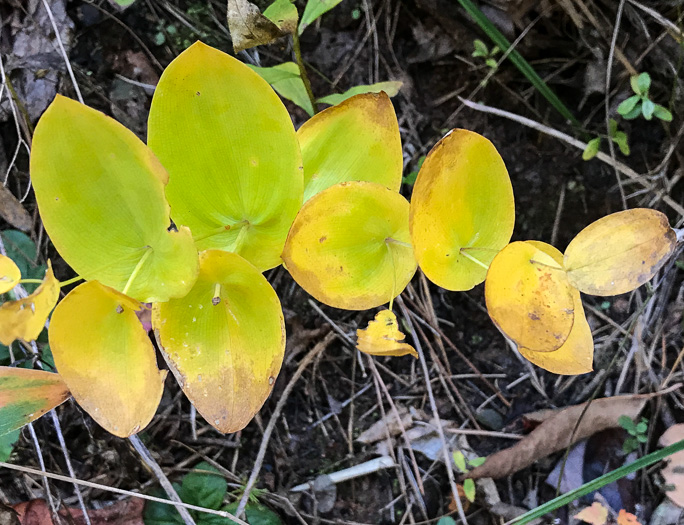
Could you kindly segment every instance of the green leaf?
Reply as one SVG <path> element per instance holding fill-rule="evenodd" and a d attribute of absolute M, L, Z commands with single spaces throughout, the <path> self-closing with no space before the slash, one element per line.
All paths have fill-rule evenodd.
<path fill-rule="evenodd" d="M 641 443 L 647 443 L 648 441 L 648 437 L 647 435 L 642 433 L 643 434 L 638 434 L 636 437 L 637 441 Z"/>
<path fill-rule="evenodd" d="M 637 433 L 642 434 L 644 434 L 648 429 L 648 422 L 643 420 L 636 425 L 636 429 Z"/>
<path fill-rule="evenodd" d="M 458 451 L 454 451 L 452 455 L 454 463 L 459 470 L 463 473 L 467 473 L 466 459 L 462 452 L 457 450 Z"/>
<path fill-rule="evenodd" d="M 632 76 L 630 79 L 631 86 L 634 92 L 641 95 L 646 95 L 650 87 L 651 83 L 651 79 L 648 73 L 645 72 L 638 75 Z"/>
<path fill-rule="evenodd" d="M 383 91 L 390 97 L 394 97 L 399 91 L 403 84 L 401 81 L 386 81 L 370 85 L 361 85 L 353 87 L 341 94 L 332 94 L 318 99 L 317 102 L 333 105 L 337 105 L 351 97 L 356 95 L 368 93 L 378 93 Z"/>
<path fill-rule="evenodd" d="M 486 45 L 482 40 L 477 39 L 473 41 L 474 46 L 474 50 L 472 54 L 473 57 L 485 57 L 489 55 L 488 49 Z"/>
<path fill-rule="evenodd" d="M 276 0 L 264 10 L 263 15 L 273 22 L 281 31 L 288 33 L 293 33 L 297 30 L 298 14 L 296 6 L 289 0 Z"/>
<path fill-rule="evenodd" d="M 632 419 L 628 416 L 624 415 L 622 415 L 618 418 L 618 422 L 621 427 L 628 431 L 631 430 L 635 430 L 636 426 Z"/>
<path fill-rule="evenodd" d="M 281 100 L 260 76 L 235 58 L 197 41 L 182 53 L 165 69 L 154 93 L 148 123 L 148 143 L 170 174 L 166 195 L 171 206 L 174 223 L 190 227 L 198 250 L 217 249 L 238 253 L 263 272 L 282 263 L 280 257 L 290 225 L 302 204 L 303 190 L 302 160 L 292 121 Z"/>
<path fill-rule="evenodd" d="M 671 122 L 673 118 L 672 114 L 669 110 L 662 106 L 656 104 L 654 110 L 654 114 L 657 118 L 666 122 Z"/>
<path fill-rule="evenodd" d="M 599 150 L 600 142 L 601 141 L 600 137 L 596 137 L 588 142 L 586 147 L 583 152 L 582 159 L 586 161 L 591 159 L 596 156 Z"/>
<path fill-rule="evenodd" d="M 463 483 L 464 494 L 467 500 L 472 503 L 475 499 L 476 493 L 476 487 L 474 481 L 471 479 L 466 479 Z"/>
<path fill-rule="evenodd" d="M 194 467 L 193 471 L 190 472 L 183 478 L 181 490 L 179 494 L 183 502 L 190 504 L 215 510 L 219 509 L 227 492 L 227 482 L 216 468 L 206 462 L 201 462 Z"/>
<path fill-rule="evenodd" d="M 22 278 L 27 279 L 41 279 L 45 276 L 46 266 L 41 264 L 36 264 L 37 252 L 36 246 L 29 236 L 18 230 L 5 230 L 0 233 L 6 252 L 7 256 L 14 261 L 21 273 Z M 27 283 L 22 285 L 30 294 L 40 285 Z"/>
<path fill-rule="evenodd" d="M 624 116 L 628 114 L 634 110 L 641 99 L 640 95 L 633 95 L 625 100 L 618 106 L 617 111 L 619 114 Z"/>
<path fill-rule="evenodd" d="M 655 108 L 655 104 L 648 98 L 644 98 L 642 102 L 642 111 L 643 115 L 646 120 L 651 120 L 653 116 Z"/>
<path fill-rule="evenodd" d="M 266 507 L 257 503 L 248 503 L 245 509 L 246 521 L 251 525 L 282 525 L 282 521 L 278 515 Z M 233 514 L 237 511 L 238 502 L 234 502 L 234 503 L 222 509 Z M 234 521 L 227 519 L 226 524 L 235 525 Z"/>
<path fill-rule="evenodd" d="M 484 464 L 487 458 L 485 457 L 477 457 L 473 459 L 468 461 L 468 464 L 473 468 L 479 467 L 480 466 Z"/>
<path fill-rule="evenodd" d="M 630 153 L 630 149 L 627 140 L 627 134 L 621 131 L 617 131 L 612 139 L 618 146 L 620 150 L 624 155 L 628 156 Z"/>
<path fill-rule="evenodd" d="M 325 13 L 339 4 L 343 0 L 308 0 L 301 18 L 299 29 L 300 36 L 304 30 L 304 29 Z"/>
<path fill-rule="evenodd" d="M 15 445 L 19 438 L 21 432 L 20 428 L 7 434 L 0 436 L 0 461 L 4 462 L 8 461 L 10 457 Z"/>
<path fill-rule="evenodd" d="M 623 113 L 623 118 L 627 120 L 632 120 L 638 118 L 642 113 L 642 105 L 640 101 L 631 111 L 624 114 Z"/>
<path fill-rule="evenodd" d="M 489 68 L 494 69 L 498 67 L 498 65 L 497 61 L 493 58 L 487 58 L 485 61 L 485 63 Z"/>
<path fill-rule="evenodd" d="M 638 440 L 632 437 L 626 439 L 623 445 L 622 449 L 625 454 L 628 454 L 632 452 L 638 448 L 639 444 Z"/>
<path fill-rule="evenodd" d="M 146 501 L 143 518 L 145 525 L 182 525 L 184 522 L 181 516 L 173 505 L 166 504 L 153 501 Z M 152 490 L 152 495 L 164 499 L 169 499 L 167 494 L 161 489 Z M 173 487 L 178 494 L 181 490 L 181 485 L 174 482 Z"/>
<path fill-rule="evenodd" d="M 250 65 L 247 66 L 258 74 L 282 97 L 294 103 L 298 106 L 305 110 L 310 117 L 314 115 L 314 109 L 309 98 L 304 84 L 300 76 L 299 68 L 295 62 L 287 62 L 271 67 L 261 67 Z"/>
<path fill-rule="evenodd" d="M 127 7 L 131 5 L 136 1 L 134 0 L 114 0 L 117 5 L 121 7 Z"/>
<path fill-rule="evenodd" d="M 437 525 L 456 525 L 456 522 L 452 517 L 448 516 L 443 516 L 437 523 Z"/>

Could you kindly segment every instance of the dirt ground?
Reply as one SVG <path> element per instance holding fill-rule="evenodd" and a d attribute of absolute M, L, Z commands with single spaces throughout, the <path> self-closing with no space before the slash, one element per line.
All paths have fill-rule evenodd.
<path fill-rule="evenodd" d="M 516 198 L 515 240 L 538 239 L 564 249 L 571 238 L 592 221 L 623 208 L 619 180 L 628 206 L 660 209 L 680 228 L 684 218 L 663 199 L 682 204 L 684 88 L 684 4 L 676 0 L 489 0 L 479 5 L 580 121 L 579 129 L 566 122 L 508 59 L 494 71 L 472 55 L 475 38 L 492 43 L 455 0 L 345 0 L 302 35 L 302 53 L 310 70 L 314 93 L 322 95 L 384 80 L 400 80 L 405 84 L 393 101 L 401 127 L 406 173 L 413 171 L 421 158 L 450 128 L 464 128 L 483 134 L 497 146 L 509 170 Z M 435 447 L 434 416 L 420 362 L 409 357 L 368 359 L 349 343 L 375 312 L 346 312 L 315 303 L 281 267 L 267 273 L 283 304 L 289 336 L 285 361 L 274 391 L 256 419 L 242 432 L 224 437 L 197 416 L 195 430 L 190 404 L 170 377 L 157 416 L 140 437 L 173 482 L 202 459 L 210 458 L 226 470 L 233 499 L 240 496 L 276 404 L 303 359 L 331 332 L 337 334 L 308 366 L 290 394 L 269 441 L 257 484 L 260 501 L 277 512 L 285 523 L 433 523 L 448 513 L 458 520 L 440 446 Z M 440 418 L 447 421 L 452 447 L 483 457 L 510 446 L 533 428 L 525 413 L 574 405 L 596 397 L 655 392 L 684 379 L 681 361 L 683 293 L 680 261 L 671 261 L 650 286 L 613 298 L 583 297 L 596 346 L 593 373 L 575 377 L 556 376 L 526 362 L 509 347 L 484 310 L 483 286 L 466 293 L 444 292 L 417 275 L 403 298 L 425 337 L 420 337 Z M 113 116 L 144 139 L 152 91 L 164 66 L 197 38 L 232 54 L 224 1 L 138 0 L 123 11 L 105 0 L 50 0 L 76 79 L 87 104 Z M 74 90 L 41 0 L 1 0 L 0 5 L 0 48 L 5 71 L 28 114 L 13 115 L 6 89 L 0 99 L 0 175 L 34 218 L 30 233 L 39 245 L 39 259 L 52 259 L 58 279 L 72 275 L 43 232 L 29 185 L 28 156 L 22 141 L 56 91 L 74 98 Z M 148 494 L 158 482 L 128 443 L 103 431 L 71 401 L 58 410 L 76 478 Z M 556 484 L 546 479 L 563 457 L 560 451 L 494 483 L 480 484 L 476 501 L 466 510 L 470 524 L 501 523 L 556 496 Z M 584 141 L 606 131 L 606 107 L 629 137 L 631 153 L 627 158 L 616 149 L 615 160 L 634 170 L 637 179 L 615 169 L 612 159 L 582 161 L 582 150 L 520 122 L 466 107 L 460 97 L 517 114 Z M 650 468 L 600 493 L 613 509 L 634 513 L 642 524 L 662 525 L 653 512 L 666 500 L 658 468 Z M 583 457 L 568 456 L 562 487 L 572 488 L 626 462 L 621 428 L 597 433 L 584 443 Z M 629 74 L 646 71 L 652 76 L 651 99 L 671 109 L 674 121 L 623 120 L 616 113 L 617 105 L 631 94 Z M 649 402 L 642 414 L 649 419 L 649 440 L 636 452 L 641 456 L 658 448 L 658 436 L 673 423 L 684 422 L 681 388 Z M 386 454 L 399 466 L 337 484 L 335 495 L 325 490 L 294 495 L 290 488 Z M 0 468 L 0 503 L 11 505 L 46 495 L 40 480 Z M 34 425 L 48 472 L 67 472 L 52 422 L 45 416 Z M 286 39 L 237 55 L 241 60 L 268 66 L 293 59 L 290 43 Z M 25 429 L 11 459 L 13 464 L 39 467 L 34 441 Z M 356 439 L 398 409 L 409 435 L 381 428 L 376 440 Z M 78 506 L 71 483 L 50 481 L 51 493 L 68 506 Z M 100 508 L 118 498 L 102 490 L 82 488 L 87 507 Z M 308 118 L 301 109 L 286 101 L 296 126 Z M 567 524 L 577 505 L 547 518 Z M 453 347 L 430 329 L 437 324 Z M 0 218 L 0 231 L 13 227 Z M 606 93 L 606 71 L 612 74 Z"/>

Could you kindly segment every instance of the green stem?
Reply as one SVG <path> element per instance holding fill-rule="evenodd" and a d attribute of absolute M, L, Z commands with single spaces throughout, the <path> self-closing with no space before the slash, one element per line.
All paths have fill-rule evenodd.
<path fill-rule="evenodd" d="M 152 248 L 148 246 L 145 252 L 137 264 L 130 276 L 122 292 L 126 296 L 129 289 L 137 276 L 141 270 L 146 260 L 152 252 Z"/>
<path fill-rule="evenodd" d="M 314 114 L 318 113 L 316 100 L 313 93 L 308 75 L 306 71 L 301 52 L 298 30 L 296 30 L 292 33 L 293 45 L 293 49 L 296 62 L 299 68 L 300 75 L 306 91 L 311 103 L 313 112 Z"/>
<path fill-rule="evenodd" d="M 250 227 L 250 223 L 246 220 L 244 220 L 239 223 L 240 229 L 236 238 L 230 250 L 229 251 L 238 254 L 240 249 L 244 243 L 247 231 Z"/>
<path fill-rule="evenodd" d="M 407 248 L 411 248 L 412 250 L 413 246 L 409 243 L 405 242 L 389 237 L 388 236 L 385 240 L 386 243 L 390 243 L 399 245 Z"/>
<path fill-rule="evenodd" d="M 21 279 L 17 282 L 20 284 L 42 284 L 43 282 L 42 280 L 38 279 L 30 279 L 26 278 L 28 279 Z"/>
<path fill-rule="evenodd" d="M 684 440 L 680 441 L 662 449 L 651 453 L 633 462 L 601 476 L 538 507 L 506 523 L 505 525 L 524 525 L 582 497 L 643 468 L 647 467 L 673 454 L 684 450 Z"/>
<path fill-rule="evenodd" d="M 81 280 L 85 279 L 81 276 L 77 276 L 62 282 L 60 282 L 60 288 L 63 287 L 70 285 L 80 280 Z"/>
<path fill-rule="evenodd" d="M 483 269 L 488 270 L 489 268 L 488 266 L 479 260 L 469 254 L 462 248 L 460 251 L 461 255 L 468 259 L 472 262 L 482 267 Z"/>

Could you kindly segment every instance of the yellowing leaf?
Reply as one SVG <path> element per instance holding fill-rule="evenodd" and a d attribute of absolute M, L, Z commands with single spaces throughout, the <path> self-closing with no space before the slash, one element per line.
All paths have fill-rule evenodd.
<path fill-rule="evenodd" d="M 425 275 L 437 285 L 450 290 L 468 290 L 485 280 L 487 268 L 497 253 L 509 242 L 514 226 L 514 204 L 512 186 L 502 159 L 490 141 L 474 132 L 457 129 L 449 133 L 434 147 L 426 158 L 416 179 L 411 200 L 410 227 L 417 260 Z"/>
<path fill-rule="evenodd" d="M 27 297 L 19 300 L 6 302 L 0 306 L 0 343 L 8 345 L 16 339 L 27 341 L 35 340 L 40 334 L 50 313 L 57 303 L 59 297 L 60 283 L 54 276 L 50 262 L 48 260 L 48 269 L 42 284 L 31 294 Z"/>
<path fill-rule="evenodd" d="M 583 521 L 592 525 L 605 525 L 608 519 L 608 510 L 598 502 L 594 502 L 591 506 L 585 508 L 572 517 L 575 519 Z"/>
<path fill-rule="evenodd" d="M 259 75 L 229 55 L 198 42 L 182 53 L 165 70 L 155 91 L 150 112 L 148 143 L 171 175 L 166 191 L 174 222 L 190 227 L 199 249 L 219 249 L 238 253 L 262 271 L 277 266 L 288 231 L 302 203 L 303 185 L 300 152 L 292 122 L 280 99 Z"/>
<path fill-rule="evenodd" d="M 297 30 L 298 16 L 298 12 L 296 7 L 291 0 L 276 0 L 264 10 L 263 15 L 270 20 L 284 33 L 293 33 Z"/>
<path fill-rule="evenodd" d="M 184 295 L 192 285 L 198 270 L 198 258 L 189 231 L 169 232 L 169 208 L 163 194 L 168 175 L 150 150 L 131 132 L 114 120 L 97 111 L 72 100 L 58 95 L 40 119 L 35 131 L 30 165 L 31 175 L 42 220 L 51 240 L 65 261 L 80 275 L 88 280 L 95 280 L 123 292 L 133 275 L 126 294 L 144 302 L 164 301 L 171 297 Z"/>
<path fill-rule="evenodd" d="M 21 272 L 13 260 L 6 256 L 0 254 L 0 294 L 5 293 L 13 289 L 21 278 Z"/>
<path fill-rule="evenodd" d="M 80 285 L 74 289 L 59 303 L 52 316 L 49 333 L 49 341 L 56 367 L 77 402 L 94 420 L 111 433 L 120 437 L 127 437 L 143 429 L 151 420 L 161 399 L 166 372 L 157 368 L 155 349 L 135 313 L 141 306 L 138 302 L 94 280 Z"/>
<path fill-rule="evenodd" d="M 391 102 L 385 93 L 358 95 L 319 113 L 301 126 L 297 133 L 304 165 L 304 201 L 338 183 L 350 181 L 365 181 L 379 183 L 395 191 L 400 189 L 403 165 L 402 150 L 398 122 Z"/>
<path fill-rule="evenodd" d="M 237 53 L 245 49 L 260 45 L 267 44 L 284 35 L 276 23 L 262 14 L 257 6 L 247 0 L 228 0 L 227 5 L 227 17 L 228 25 L 233 45 L 234 52 Z"/>
<path fill-rule="evenodd" d="M 391 310 L 382 310 L 376 314 L 374 321 L 370 321 L 366 329 L 361 329 L 357 330 L 357 348 L 363 352 L 371 355 L 388 356 L 401 356 L 410 354 L 417 358 L 418 354 L 412 346 L 404 342 L 405 336 L 398 328 L 396 315 Z"/>
<path fill-rule="evenodd" d="M 565 251 L 564 264 L 570 283 L 584 293 L 595 295 L 610 296 L 625 293 L 635 289 L 652 278 L 655 274 L 666 262 L 675 249 L 677 242 L 676 235 L 670 226 L 667 217 L 660 212 L 650 209 L 638 208 L 611 214 L 596 221 L 585 228 L 573 239 Z"/>
<path fill-rule="evenodd" d="M 593 357 L 594 349 L 592 333 L 585 315 L 580 294 L 576 289 L 572 289 L 573 304 L 575 312 L 573 326 L 567 339 L 557 350 L 550 352 L 537 352 L 528 350 L 522 347 L 518 347 L 521 354 L 532 363 L 553 373 L 565 375 L 575 375 L 587 373 L 593 371 Z M 561 266 L 564 259 L 562 253 L 552 246 L 542 242 L 534 241 L 526 241 L 553 258 Z"/>
<path fill-rule="evenodd" d="M 623 508 L 619 512 L 617 519 L 617 525 L 641 525 L 637 517 L 633 514 L 626 512 Z"/>
<path fill-rule="evenodd" d="M 202 252 L 200 259 L 200 275 L 195 285 L 186 297 L 155 305 L 153 312 L 153 325 L 167 362 L 187 396 L 206 420 L 221 432 L 230 433 L 243 429 L 259 410 L 270 393 L 281 366 L 285 347 L 284 319 L 278 297 L 264 276 L 251 264 L 236 254 L 215 250 Z"/>
<path fill-rule="evenodd" d="M 285 265 L 297 283 L 318 300 L 330 306 L 352 310 L 363 310 L 380 306 L 401 293 L 414 275 L 416 267 L 408 229 L 408 202 L 400 195 L 377 183 L 365 182 L 346 182 L 331 187 L 315 196 L 305 203 L 291 228 L 283 254 Z"/>
<path fill-rule="evenodd" d="M 44 371 L 10 367 L 0 367 L 0 436 L 20 428 L 61 404 L 69 397 L 69 391 L 59 375 Z"/>
<path fill-rule="evenodd" d="M 563 268 L 548 254 L 531 243 L 523 242 L 513 242 L 504 248 L 494 259 L 490 265 L 485 284 L 485 297 L 489 315 L 502 331 L 519 346 L 538 352 L 549 352 L 559 349 L 568 338 L 574 322 L 574 312 L 573 289 L 568 282 Z"/>

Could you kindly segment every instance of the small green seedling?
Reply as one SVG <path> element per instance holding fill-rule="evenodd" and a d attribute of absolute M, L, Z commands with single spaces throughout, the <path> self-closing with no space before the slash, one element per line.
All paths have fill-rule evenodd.
<path fill-rule="evenodd" d="M 647 120 L 651 120 L 653 116 L 666 122 L 672 121 L 672 115 L 670 111 L 664 107 L 653 102 L 649 97 L 649 91 L 651 84 L 651 76 L 647 73 L 643 73 L 631 77 L 630 82 L 632 89 L 635 94 L 622 102 L 617 109 L 618 113 L 628 120 L 635 119 L 641 115 Z"/>
<path fill-rule="evenodd" d="M 626 430 L 630 436 L 623 442 L 623 452 L 626 454 L 633 452 L 639 448 L 639 445 L 648 441 L 647 430 L 648 432 L 648 420 L 644 417 L 636 424 L 630 417 L 623 415 L 618 420 L 620 426 Z"/>
<path fill-rule="evenodd" d="M 618 129 L 618 125 L 616 120 L 610 118 L 609 123 L 609 134 L 608 138 L 614 142 L 618 147 L 620 149 L 621 153 L 627 156 L 630 154 L 630 150 L 626 133 Z M 582 156 L 583 160 L 589 160 L 596 156 L 599 151 L 601 137 L 596 137 L 588 142 Z"/>
<path fill-rule="evenodd" d="M 498 65 L 496 55 L 500 53 L 500 48 L 497 46 L 495 46 L 490 50 L 487 46 L 482 40 L 477 39 L 473 41 L 474 46 L 474 50 L 472 53 L 472 57 L 477 58 L 483 58 L 486 64 L 489 68 L 493 70 L 497 69 Z"/>
<path fill-rule="evenodd" d="M 463 453 L 459 451 L 455 451 L 452 455 L 454 463 L 461 473 L 466 474 L 473 468 L 475 468 L 481 465 L 485 462 L 486 458 L 482 457 L 478 457 L 471 459 L 466 459 Z M 465 496 L 470 503 L 474 502 L 476 493 L 476 487 L 474 481 L 468 478 L 463 481 L 463 489 Z"/>
<path fill-rule="evenodd" d="M 420 157 L 415 165 L 415 168 L 405 176 L 402 179 L 402 183 L 412 187 L 416 180 L 419 172 L 427 156 L 424 155 Z"/>
<path fill-rule="evenodd" d="M 215 467 L 205 462 L 201 462 L 189 473 L 184 477 L 181 484 L 174 483 L 174 488 L 184 503 L 213 510 L 217 510 L 234 513 L 237 506 L 237 502 L 230 505 L 223 505 L 228 486 L 226 481 Z M 148 502 L 143 516 L 145 525 L 170 525 L 183 524 L 184 522 L 177 510 L 171 505 L 155 502 Z M 245 509 L 247 522 L 252 525 L 282 525 L 281 519 L 274 512 L 256 502 L 250 501 Z M 230 525 L 234 523 L 231 519 L 197 511 L 189 510 L 197 525 Z M 157 493 L 157 497 L 166 497 L 161 493 Z"/>

